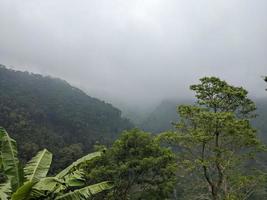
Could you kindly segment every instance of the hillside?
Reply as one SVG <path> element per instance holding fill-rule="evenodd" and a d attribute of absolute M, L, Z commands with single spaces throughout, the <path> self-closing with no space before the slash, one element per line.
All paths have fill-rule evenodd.
<path fill-rule="evenodd" d="M 259 99 L 255 100 L 257 108 L 257 116 L 253 121 L 254 126 L 259 130 L 259 134 L 263 140 L 267 143 L 267 110 L 267 97 L 264 99 Z"/>
<path fill-rule="evenodd" d="M 177 105 L 186 104 L 192 104 L 192 101 L 185 101 L 165 100 L 157 106 L 154 110 L 142 123 L 140 127 L 146 131 L 148 131 L 154 133 L 159 133 L 163 131 L 172 129 L 172 124 L 170 123 L 178 121 L 178 116 L 176 111 L 177 107 Z M 253 121 L 254 126 L 258 129 L 259 133 L 259 134 L 263 140 L 267 142 L 267 127 L 266 123 L 267 115 L 267 96 L 266 99 L 256 99 L 255 101 L 257 108 L 257 116 Z"/>
<path fill-rule="evenodd" d="M 132 127 L 131 123 L 126 119 L 121 117 L 121 111 L 109 104 L 87 95 L 82 91 L 72 86 L 63 80 L 30 73 L 11 70 L 0 65 L 0 126 L 4 126 L 17 141 L 19 146 L 19 152 L 23 152 L 20 156 L 23 160 L 27 160 L 35 154 L 39 149 L 46 148 L 50 149 L 55 155 L 55 164 L 54 168 L 59 168 L 85 153 L 91 150 L 96 143 L 108 143 L 115 139 L 122 130 Z"/>
<path fill-rule="evenodd" d="M 148 131 L 154 133 L 159 133 L 163 131 L 168 130 L 172 128 L 172 122 L 176 122 L 178 120 L 178 116 L 176 112 L 177 102 L 169 100 L 168 100 L 161 102 L 161 104 L 157 106 L 153 112 L 142 122 L 141 127 L 143 129 L 146 131 Z"/>

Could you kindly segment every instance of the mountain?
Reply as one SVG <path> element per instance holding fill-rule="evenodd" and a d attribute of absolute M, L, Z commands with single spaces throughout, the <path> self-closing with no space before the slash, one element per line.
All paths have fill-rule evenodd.
<path fill-rule="evenodd" d="M 93 149 L 95 144 L 108 144 L 116 138 L 121 131 L 132 127 L 130 121 L 121 116 L 121 111 L 109 104 L 89 96 L 79 89 L 72 86 L 64 80 L 59 79 L 26 72 L 16 71 L 8 69 L 1 65 L 0 68 L 0 126 L 4 127 L 18 143 L 19 148 L 19 152 L 23 152 L 20 156 L 23 160 L 27 160 L 33 156 L 39 149 L 47 148 L 55 154 L 55 169 L 59 168 L 69 163 L 83 154 Z"/>
<path fill-rule="evenodd" d="M 146 114 L 149 115 L 140 123 L 139 127 L 146 131 L 154 133 L 159 133 L 168 130 L 172 129 L 173 127 L 172 123 L 177 122 L 179 118 L 177 114 L 177 106 L 184 104 L 192 104 L 192 100 L 180 100 L 166 99 L 161 102 L 150 114 Z"/>
<path fill-rule="evenodd" d="M 155 108 L 141 124 L 140 126 L 143 130 L 148 131 L 154 133 L 159 133 L 163 131 L 168 130 L 172 128 L 172 122 L 176 122 L 178 120 L 178 116 L 176 112 L 176 108 L 178 103 L 175 101 L 170 100 L 166 100 L 164 101 L 163 101 Z"/>

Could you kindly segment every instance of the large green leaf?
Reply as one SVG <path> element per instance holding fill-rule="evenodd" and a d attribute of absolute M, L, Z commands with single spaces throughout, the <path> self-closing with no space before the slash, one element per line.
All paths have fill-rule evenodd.
<path fill-rule="evenodd" d="M 70 192 L 57 197 L 56 200 L 87 200 L 94 195 L 101 192 L 105 190 L 111 189 L 112 188 L 112 184 L 109 182 L 102 182 L 97 184 L 85 187 L 81 189 Z"/>
<path fill-rule="evenodd" d="M 29 199 L 30 196 L 34 185 L 39 181 L 46 176 L 50 167 L 52 159 L 52 154 L 48 151 L 45 149 L 39 152 L 38 152 L 36 156 L 31 159 L 26 165 L 24 169 L 24 171 L 27 182 L 23 185 L 17 189 L 17 190 L 12 196 L 12 200 L 25 200 Z"/>
<path fill-rule="evenodd" d="M 27 181 L 36 182 L 45 177 L 46 177 L 47 174 L 49 170 L 52 160 L 52 155 L 48 150 L 44 149 L 44 150 L 38 152 L 36 156 L 31 159 L 26 165 L 24 169 L 24 173 L 27 180 Z"/>
<path fill-rule="evenodd" d="M 19 161 L 18 159 L 18 155 L 16 141 L 9 137 L 8 133 L 4 129 L 0 127 L 0 136 L 2 164 L 3 170 L 5 174 L 11 182 L 11 186 L 14 192 L 22 183 L 22 179 Z"/>
<path fill-rule="evenodd" d="M 46 191 L 53 191 L 56 187 L 58 185 L 63 185 L 64 183 L 64 182 L 54 177 L 48 177 L 41 179 L 35 186 L 34 184 L 33 190 Z"/>
<path fill-rule="evenodd" d="M 64 177 L 64 179 L 66 186 L 71 187 L 83 187 L 85 185 L 84 172 L 81 170 L 77 170 L 73 172 L 72 172 Z"/>
<path fill-rule="evenodd" d="M 9 180 L 5 183 L 0 184 L 0 199 L 3 200 L 8 200 L 11 193 L 11 185 Z"/>
<path fill-rule="evenodd" d="M 61 191 L 66 189 L 65 183 L 62 181 L 54 177 L 47 177 L 42 179 L 32 187 L 31 197 L 36 198 L 34 199 L 39 198 L 45 196 L 50 193 L 57 193 Z"/>
<path fill-rule="evenodd" d="M 85 156 L 79 159 L 73 163 L 65 169 L 58 174 L 57 175 L 56 177 L 58 178 L 62 178 L 73 171 L 74 169 L 79 167 L 81 164 L 89 161 L 97 157 L 101 156 L 101 152 L 94 152 L 96 153 L 92 153 Z"/>
<path fill-rule="evenodd" d="M 35 183 L 31 181 L 26 181 L 28 182 L 24 183 L 24 185 L 17 189 L 17 191 L 13 194 L 11 199 L 14 200 L 28 200 L 30 196 L 32 189 L 32 188 Z"/>

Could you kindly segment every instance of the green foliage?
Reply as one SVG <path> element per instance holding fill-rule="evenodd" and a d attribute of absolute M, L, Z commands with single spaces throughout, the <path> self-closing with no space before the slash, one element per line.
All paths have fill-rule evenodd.
<path fill-rule="evenodd" d="M 175 124 L 176 131 L 164 133 L 160 137 L 160 139 L 178 148 L 178 156 L 180 175 L 187 177 L 194 178 L 195 182 L 203 182 L 197 190 L 198 198 L 200 194 L 203 194 L 202 198 L 205 199 L 221 200 L 226 198 L 230 195 L 244 194 L 243 199 L 246 193 L 244 183 L 236 181 L 242 177 L 246 178 L 243 172 L 233 180 L 231 177 L 242 171 L 245 167 L 248 168 L 248 161 L 255 156 L 257 152 L 263 150 L 263 146 L 258 139 L 256 135 L 256 131 L 251 125 L 249 119 L 254 116 L 255 105 L 251 100 L 247 98 L 247 92 L 242 88 L 229 85 L 226 82 L 214 77 L 210 78 L 207 77 L 200 79 L 201 83 L 190 87 L 195 92 L 198 100 L 196 105 L 182 106 L 178 106 L 178 112 L 181 120 Z M 253 182 L 249 185 L 252 189 L 256 188 Z M 196 198 L 191 196 L 191 199 Z"/>
<path fill-rule="evenodd" d="M 120 111 L 105 103 L 92 98 L 63 81 L 31 74 L 0 68 L 0 124 L 6 125 L 14 137 L 19 140 L 20 156 L 24 163 L 31 158 L 22 168 L 19 160 L 16 141 L 12 139 L 4 129 L 0 128 L 0 199 L 7 200 L 43 200 L 47 199 L 70 200 L 88 199 L 101 200 L 181 199 L 204 200 L 238 200 L 249 199 L 258 200 L 267 198 L 266 152 L 257 154 L 266 150 L 257 136 L 257 132 L 252 123 L 267 130 L 266 120 L 255 121 L 256 106 L 253 101 L 249 99 L 247 91 L 241 87 L 235 87 L 215 77 L 205 77 L 200 79 L 200 83 L 189 87 L 196 93 L 197 101 L 195 105 L 183 105 L 178 107 L 179 121 L 175 123 L 173 129 L 157 136 L 135 129 L 123 132 L 121 136 L 109 147 L 105 146 L 123 129 L 131 127 L 130 123 L 121 117 Z M 173 106 L 168 103 L 158 107 L 157 112 L 161 114 L 159 118 L 155 118 L 153 113 L 144 124 L 145 128 L 160 130 L 167 128 L 163 125 L 172 119 L 165 117 L 170 113 Z M 55 154 L 56 165 L 52 171 L 55 176 L 49 174 L 52 161 L 52 154 L 46 149 L 39 151 L 43 147 L 50 147 Z M 266 116 L 266 100 L 258 106 L 258 114 Z M 92 148 L 96 148 L 98 152 L 86 155 L 77 160 L 76 159 Z M 38 153 L 32 158 L 34 152 Z M 255 158 L 261 158 L 260 162 Z"/>
<path fill-rule="evenodd" d="M 234 112 L 237 116 L 242 117 L 251 117 L 251 112 L 255 111 L 256 107 L 253 101 L 247 97 L 248 92 L 244 88 L 232 86 L 216 77 L 205 77 L 200 79 L 201 84 L 193 85 L 189 88 L 196 93 L 197 103 L 204 106 L 209 109 L 210 109 L 214 112 Z"/>
<path fill-rule="evenodd" d="M 84 174 L 80 168 L 80 166 L 89 162 L 95 158 L 101 156 L 101 153 L 97 152 L 92 154 L 89 154 L 78 160 L 54 177 L 46 177 L 52 161 L 52 154 L 45 149 L 41 151 L 26 164 L 24 171 L 18 170 L 19 166 L 19 161 L 17 157 L 17 149 L 15 140 L 9 137 L 8 133 L 2 128 L 0 128 L 1 158 L 1 167 L 6 178 L 5 182 L 0 185 L 0 195 L 1 199 L 6 200 L 10 199 L 14 200 L 61 199 L 71 200 L 74 199 L 87 199 L 98 193 L 111 188 L 113 186 L 108 182 L 103 182 L 93 185 L 85 186 L 84 179 Z M 25 178 L 25 182 L 18 185 L 18 180 L 24 176 Z"/>
<path fill-rule="evenodd" d="M 20 187 L 15 191 L 14 192 L 11 197 L 12 200 L 27 200 L 31 198 L 31 194 L 32 188 L 36 183 L 31 181 L 28 181 L 26 182 Z"/>
<path fill-rule="evenodd" d="M 147 133 L 136 129 L 123 133 L 119 139 L 115 141 L 111 148 L 107 149 L 105 154 L 97 159 L 89 165 L 84 166 L 86 171 L 88 184 L 91 184 L 108 179 L 113 181 L 115 188 L 106 194 L 102 193 L 94 199 L 107 199 L 111 200 L 142 199 L 167 199 L 172 195 L 176 180 L 175 174 L 176 168 L 175 156 L 169 149 L 161 147 L 157 142 L 154 137 Z"/>
<path fill-rule="evenodd" d="M 93 150 L 94 144 L 98 141 L 104 144 L 111 143 L 121 131 L 133 127 L 128 120 L 121 117 L 121 111 L 115 108 L 111 105 L 97 99 L 90 97 L 80 90 L 72 86 L 65 81 L 49 77 L 44 77 L 40 75 L 10 70 L 5 68 L 0 65 L 0 126 L 4 127 L 18 143 L 20 161 L 24 163 L 35 155 L 41 149 L 47 148 L 54 154 L 55 160 L 52 165 L 52 172 L 57 172 L 65 166 L 84 155 L 84 152 L 89 152 Z"/>

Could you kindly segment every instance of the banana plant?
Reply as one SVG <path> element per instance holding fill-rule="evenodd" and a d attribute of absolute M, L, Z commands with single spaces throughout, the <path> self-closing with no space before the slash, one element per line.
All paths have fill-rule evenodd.
<path fill-rule="evenodd" d="M 72 200 L 89 199 L 94 195 L 98 193 L 112 188 L 112 184 L 108 181 L 89 186 L 85 186 L 84 175 L 83 171 L 79 167 L 83 164 L 88 162 L 97 157 L 101 156 L 101 152 L 97 152 L 89 154 L 79 159 L 53 177 L 46 177 L 52 161 L 52 155 L 49 151 L 45 149 L 41 151 L 27 163 L 23 170 L 19 162 L 16 141 L 10 137 L 6 130 L 0 127 L 0 169 L 6 178 L 6 182 L 0 184 L 0 200 L 27 200 L 44 199 L 67 200 Z"/>

